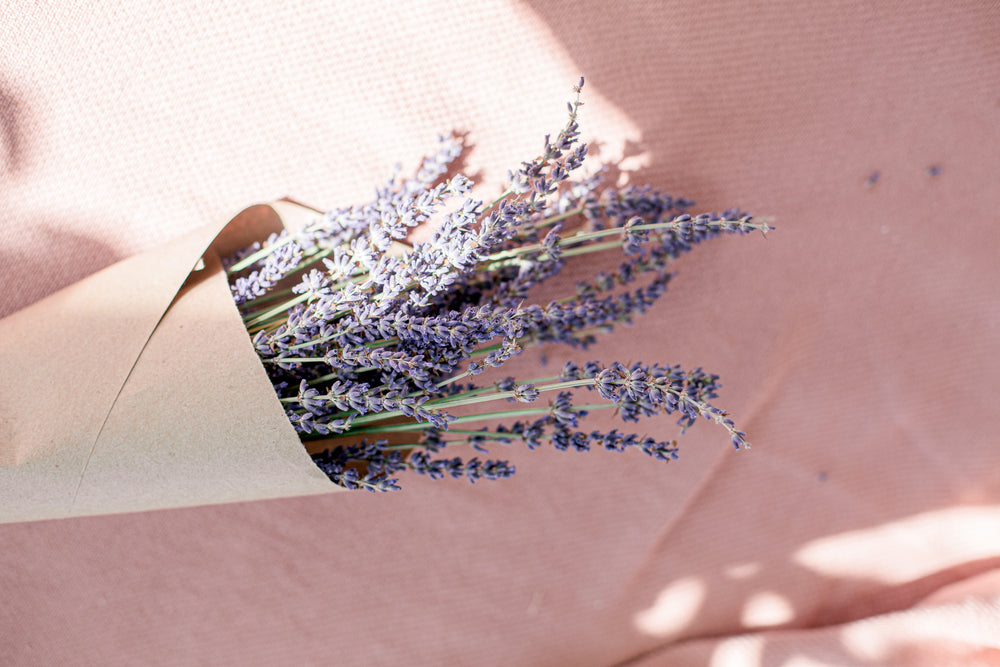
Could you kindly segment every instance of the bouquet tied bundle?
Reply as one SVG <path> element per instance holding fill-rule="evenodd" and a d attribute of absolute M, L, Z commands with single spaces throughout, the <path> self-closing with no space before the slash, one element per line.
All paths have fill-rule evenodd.
<path fill-rule="evenodd" d="M 645 187 L 601 188 L 602 171 L 578 177 L 588 149 L 578 142 L 579 87 L 566 126 L 537 157 L 511 173 L 508 189 L 487 204 L 472 197 L 470 180 L 447 171 L 462 149 L 454 138 L 446 138 L 412 179 L 391 179 L 370 203 L 302 217 L 304 209 L 286 202 L 252 206 L 224 225 L 209 225 L 156 250 L 127 259 L 0 321 L 0 521 L 19 521 L 331 492 L 342 488 L 399 489 L 397 474 L 406 470 L 433 477 L 504 478 L 515 471 L 505 460 L 477 458 L 488 449 L 520 442 L 530 448 L 638 450 L 663 461 L 677 457 L 675 440 L 585 427 L 585 416 L 594 410 L 613 409 L 626 423 L 661 414 L 675 414 L 682 429 L 705 417 L 723 426 L 735 448 L 748 446 L 745 435 L 713 401 L 719 386 L 717 375 L 653 363 L 568 363 L 552 375 L 520 379 L 498 375 L 502 366 L 527 346 L 561 344 L 585 351 L 603 333 L 647 310 L 666 291 L 671 261 L 705 239 L 771 229 L 737 210 L 691 216 L 691 202 Z M 621 264 L 581 282 L 558 298 L 534 304 L 535 289 L 581 255 L 621 252 Z M 406 241 L 414 228 L 431 229 L 431 239 L 410 245 Z M 439 454 L 461 444 L 478 451 L 472 458 Z"/>
<path fill-rule="evenodd" d="M 722 234 L 744 234 L 771 229 L 737 209 L 693 216 L 686 211 L 693 203 L 646 187 L 600 188 L 604 171 L 579 176 L 588 148 L 577 140 L 581 79 L 567 124 L 553 140 L 547 136 L 542 154 L 509 173 L 508 187 L 488 204 L 473 197 L 469 179 L 447 171 L 462 149 L 454 137 L 442 138 L 439 148 L 410 179 L 390 179 L 370 203 L 329 211 L 296 233 L 282 232 L 233 256 L 227 261 L 233 295 L 286 414 L 304 442 L 311 443 L 315 461 L 333 481 L 346 487 L 380 491 L 399 489 L 395 474 L 407 470 L 432 477 L 505 478 L 515 473 L 508 461 L 440 455 L 460 443 L 487 455 L 490 447 L 522 443 L 533 449 L 547 442 L 559 450 L 637 450 L 665 462 L 677 456 L 676 440 L 584 428 L 587 413 L 611 407 L 624 422 L 676 412 L 683 430 L 702 416 L 723 425 L 736 449 L 750 446 L 727 413 L 713 405 L 719 377 L 697 369 L 641 363 L 567 362 L 558 374 L 532 378 L 498 377 L 498 369 L 528 346 L 567 345 L 584 351 L 603 333 L 647 310 L 667 290 L 671 262 L 696 244 Z M 620 254 L 619 266 L 576 283 L 569 293 L 543 303 L 532 302 L 538 286 L 557 276 L 567 264 L 612 251 Z M 433 229 L 432 238 L 407 246 L 411 230 L 424 225 Z M 598 400 L 576 401 L 582 389 Z"/>

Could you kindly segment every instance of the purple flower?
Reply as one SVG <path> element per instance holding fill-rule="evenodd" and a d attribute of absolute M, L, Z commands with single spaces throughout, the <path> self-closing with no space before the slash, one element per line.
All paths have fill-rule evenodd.
<path fill-rule="evenodd" d="M 664 295 L 672 274 L 669 263 L 699 243 L 724 234 L 744 234 L 771 229 L 737 209 L 691 216 L 693 202 L 646 187 L 601 188 L 602 169 L 580 176 L 588 150 L 579 140 L 579 86 L 565 126 L 556 136 L 546 136 L 541 154 L 511 171 L 509 188 L 491 205 L 470 196 L 472 183 L 460 174 L 444 177 L 462 149 L 456 138 L 444 138 L 411 178 L 389 177 L 368 203 L 331 210 L 294 235 L 285 231 L 226 260 L 233 294 L 288 417 L 303 440 L 343 436 L 346 443 L 313 457 L 332 480 L 349 488 L 385 491 L 398 488 L 395 475 L 408 470 L 434 478 L 501 479 L 515 472 L 507 462 L 453 457 L 430 459 L 430 454 L 465 443 L 479 452 L 521 441 L 531 450 L 547 443 L 561 450 L 639 450 L 662 461 L 677 457 L 675 443 L 617 431 L 582 431 L 581 424 L 593 405 L 574 405 L 574 392 L 593 391 L 626 423 L 674 412 L 683 430 L 702 417 L 724 426 L 737 449 L 747 447 L 746 436 L 713 402 L 719 385 L 714 375 L 653 364 L 566 363 L 558 376 L 523 382 L 511 377 L 474 384 L 533 344 L 559 344 L 584 350 L 604 334 L 648 310 Z M 540 303 L 538 289 L 589 252 L 608 252 L 612 245 L 620 252 L 618 266 L 577 282 L 567 293 Z M 495 415 L 491 400 L 507 406 L 510 415 L 529 419 L 468 429 L 460 424 L 475 415 L 451 413 L 454 408 L 476 405 Z M 410 444 L 389 446 L 383 441 L 350 444 L 347 437 L 385 432 L 411 433 Z M 412 227 L 433 224 L 430 239 L 399 252 Z"/>

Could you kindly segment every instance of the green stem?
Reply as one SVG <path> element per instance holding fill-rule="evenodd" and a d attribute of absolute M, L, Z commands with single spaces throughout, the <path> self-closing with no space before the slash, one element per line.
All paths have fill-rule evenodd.
<path fill-rule="evenodd" d="M 497 392 L 483 396 L 475 396 L 462 400 L 436 399 L 425 402 L 420 407 L 425 409 L 432 408 L 437 409 L 454 407 L 515 397 L 515 392 Z M 352 428 L 347 432 L 354 432 L 354 426 L 368 424 L 405 415 L 400 410 L 391 410 L 357 417 L 352 423 Z M 535 388 L 540 392 L 583 386 L 594 383 L 594 379 L 584 379 L 557 383 Z M 333 414 L 329 418 L 334 419 L 349 416 L 351 412 Z M 498 415 L 521 413 L 519 411 L 491 413 L 493 416 Z M 539 408 L 543 412 L 547 412 L 550 408 Z M 450 423 L 455 423 L 456 419 Z"/>
<path fill-rule="evenodd" d="M 483 210 L 481 214 L 484 214 L 509 196 L 515 192 L 509 188 L 506 190 Z"/>
<path fill-rule="evenodd" d="M 306 293 L 273 308 L 258 316 L 254 317 L 246 322 L 247 327 L 255 326 L 264 323 L 272 317 L 280 314 L 295 305 L 306 301 L 310 295 Z"/>
<path fill-rule="evenodd" d="M 259 306 L 265 303 L 273 301 L 282 296 L 287 296 L 294 293 L 292 286 L 282 290 L 270 293 L 247 302 L 249 304 L 253 304 L 254 308 L 243 313 L 245 317 L 255 316 L 264 309 Z M 328 248 L 323 250 L 315 250 L 305 254 L 308 259 L 303 261 L 285 276 L 286 278 L 306 269 L 316 262 L 322 259 L 330 254 L 333 250 Z"/>
<path fill-rule="evenodd" d="M 490 437 L 504 438 L 519 437 L 519 434 L 515 433 L 503 433 L 496 431 L 488 431 L 468 429 L 450 429 L 446 432 L 450 434 L 471 435 L 483 436 L 489 439 L 496 439 Z"/>
<path fill-rule="evenodd" d="M 230 274 L 236 273 L 250 266 L 256 262 L 266 257 L 276 249 L 294 240 L 295 239 L 290 235 L 274 243 L 264 247 L 234 264 L 230 268 L 228 272 Z"/>
<path fill-rule="evenodd" d="M 466 405 L 504 398 L 510 398 L 515 396 L 515 392 L 503 392 L 497 391 L 497 393 L 464 398 L 458 397 L 449 397 L 446 399 L 437 399 L 426 402 L 422 407 L 448 408 L 462 405 Z M 535 389 L 540 392 L 566 389 L 594 384 L 594 379 L 586 379 L 567 381 L 544 385 L 536 386 Z"/>
<path fill-rule="evenodd" d="M 329 437 L 334 438 L 343 438 L 360 434 L 421 431 L 432 428 L 431 424 L 423 422 L 413 422 L 405 424 L 374 425 L 357 428 L 351 427 L 348 431 Z M 481 413 L 456 418 L 449 423 L 451 425 L 486 420 L 544 415 L 550 413 L 550 408 L 544 407 L 486 413 Z M 592 404 L 572 407 L 571 411 L 588 411 L 616 406 L 612 403 L 604 403 L 602 404 Z"/>
<path fill-rule="evenodd" d="M 543 226 L 547 226 L 582 213 L 585 210 L 583 206 L 578 208 L 569 210 L 563 213 L 542 220 L 536 227 Z"/>
<path fill-rule="evenodd" d="M 626 231 L 624 227 L 613 227 L 605 229 L 586 232 L 578 232 L 560 239 L 559 246 L 574 245 L 596 239 L 614 235 L 623 235 Z M 532 244 L 527 246 L 497 252 L 487 257 L 487 261 L 496 261 L 540 251 L 544 246 L 540 244 Z M 676 228 L 689 221 L 680 221 L 676 219 L 666 222 L 636 224 L 629 229 L 633 231 L 643 231 L 666 230 Z M 711 227 L 721 227 L 725 223 L 732 224 L 733 221 L 710 220 L 703 223 Z M 766 223 L 749 223 L 750 227 L 764 231 L 770 228 Z M 621 244 L 603 244 L 602 249 L 613 247 Z M 567 250 L 563 252 L 563 256 L 567 256 L 571 251 Z M 582 254 L 578 252 L 573 254 Z"/>
<path fill-rule="evenodd" d="M 414 449 L 422 447 L 426 447 L 424 443 L 408 443 L 404 444 L 388 445 L 383 449 L 391 450 Z M 443 445 L 445 446 L 457 444 L 468 444 L 468 438 L 458 438 L 456 439 L 442 440 Z M 484 439 L 488 442 L 496 442 L 502 438 L 499 438 L 488 437 Z M 521 437 L 517 434 L 509 434 L 507 437 L 511 439 L 515 439 Z"/>
<path fill-rule="evenodd" d="M 474 396 L 497 390 L 495 385 L 481 387 L 456 394 L 455 395 L 446 397 L 449 400 L 456 399 L 465 396 Z M 561 376 L 549 376 L 541 378 L 537 378 L 527 381 L 527 383 L 534 384 L 544 382 L 548 382 L 559 378 Z M 414 392 L 410 395 L 417 395 L 421 392 Z M 461 375 L 465 375 L 468 373 L 464 373 Z"/>

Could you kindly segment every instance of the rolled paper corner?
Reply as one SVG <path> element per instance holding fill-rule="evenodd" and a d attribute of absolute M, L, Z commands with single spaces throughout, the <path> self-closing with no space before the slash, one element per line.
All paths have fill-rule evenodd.
<path fill-rule="evenodd" d="M 158 249 L 124 260 L 0 321 L 0 522 L 20 521 L 144 510 L 335 491 L 339 489 L 315 467 L 284 414 L 236 310 L 219 257 L 281 228 L 280 216 L 267 204 L 247 208 L 227 224 L 204 227 Z M 202 257 L 204 268 L 192 271 Z"/>

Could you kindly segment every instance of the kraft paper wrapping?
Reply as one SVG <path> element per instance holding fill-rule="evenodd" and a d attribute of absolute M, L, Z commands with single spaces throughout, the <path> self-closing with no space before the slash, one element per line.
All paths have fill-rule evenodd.
<path fill-rule="evenodd" d="M 155 250 L 126 259 L 0 321 L 0 523 L 136 511 L 322 493 L 340 490 L 315 466 L 285 416 L 239 317 L 219 258 L 278 229 L 298 207 L 282 202 L 249 207 L 228 223 L 206 226 Z"/>

